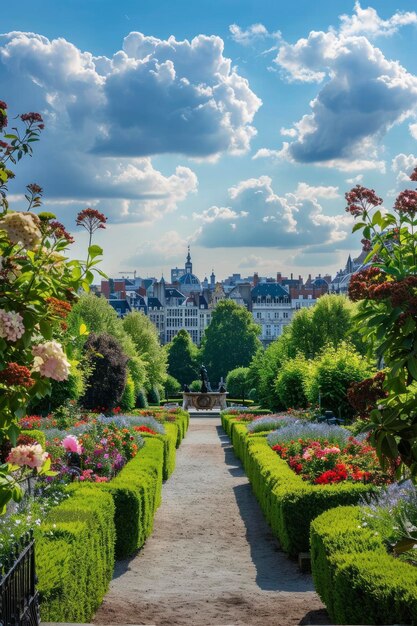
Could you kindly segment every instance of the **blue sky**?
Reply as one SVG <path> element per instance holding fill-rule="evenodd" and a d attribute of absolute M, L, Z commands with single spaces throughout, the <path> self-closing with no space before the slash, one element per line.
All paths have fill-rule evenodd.
<path fill-rule="evenodd" d="M 47 128 L 33 158 L 19 165 L 11 190 L 13 207 L 22 208 L 21 196 L 25 183 L 37 182 L 44 187 L 46 203 L 72 231 L 76 212 L 91 205 L 109 215 L 108 228 L 96 238 L 105 250 L 103 269 L 109 273 L 136 269 L 141 276 L 168 274 L 169 267 L 183 264 L 187 244 L 191 245 L 195 271 L 201 278 L 213 268 L 220 279 L 235 271 L 247 274 L 334 272 L 345 263 L 347 254 L 360 252 L 360 241 L 350 235 L 351 223 L 344 209 L 344 192 L 357 183 L 375 188 L 389 206 L 397 193 L 407 185 L 406 176 L 417 164 L 417 15 L 414 2 L 377 1 L 370 5 L 364 3 L 296 0 L 292 2 L 232 0 L 189 1 L 19 0 L 4 12 L 0 42 L 0 98 L 8 102 L 11 114 L 32 110 L 43 112 Z M 83 233 L 75 233 L 74 256 L 83 256 L 86 242 Z"/>

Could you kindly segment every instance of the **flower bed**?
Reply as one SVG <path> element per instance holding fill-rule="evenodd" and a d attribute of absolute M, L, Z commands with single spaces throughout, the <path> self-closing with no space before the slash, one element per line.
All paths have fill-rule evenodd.
<path fill-rule="evenodd" d="M 363 523 L 363 511 L 361 507 L 340 507 L 323 513 L 311 523 L 311 552 L 313 577 L 316 589 L 325 604 L 334 623 L 341 624 L 417 624 L 417 568 L 394 558 L 386 552 L 384 537 Z"/>
<path fill-rule="evenodd" d="M 266 518 L 284 550 L 293 556 L 309 550 L 309 541 L 310 523 L 320 513 L 337 506 L 357 503 L 362 496 L 373 492 L 378 488 L 373 485 L 360 482 L 342 482 L 338 484 L 311 484 L 305 481 L 290 468 L 286 460 L 280 458 L 269 445 L 264 435 L 260 434 L 248 435 L 246 426 L 241 423 L 231 422 L 225 417 L 224 421 L 231 430 L 233 446 L 236 454 L 242 461 L 246 473 Z M 346 440 L 350 436 L 346 431 Z M 279 434 L 285 429 L 280 429 Z"/>

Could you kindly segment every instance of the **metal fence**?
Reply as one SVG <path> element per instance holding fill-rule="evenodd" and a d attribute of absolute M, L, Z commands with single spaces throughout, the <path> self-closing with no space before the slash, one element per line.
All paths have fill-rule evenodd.
<path fill-rule="evenodd" d="M 15 544 L 11 555 L 0 570 L 0 626 L 39 626 L 40 621 L 38 594 L 36 590 L 35 555 L 33 532 L 28 532 Z"/>

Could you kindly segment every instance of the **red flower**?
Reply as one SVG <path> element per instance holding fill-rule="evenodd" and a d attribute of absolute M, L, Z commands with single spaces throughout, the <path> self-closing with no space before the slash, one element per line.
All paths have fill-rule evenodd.
<path fill-rule="evenodd" d="M 154 435 L 158 434 L 155 431 L 144 425 L 141 426 L 136 426 L 135 425 L 134 430 L 138 432 L 142 432 Z"/>
<path fill-rule="evenodd" d="M 28 389 L 34 385 L 35 381 L 31 376 L 31 372 L 27 367 L 19 365 L 13 362 L 7 364 L 6 368 L 0 371 L 0 382 L 7 385 L 14 386 L 20 386 L 24 387 Z"/>
<path fill-rule="evenodd" d="M 417 211 L 417 191 L 411 190 L 403 190 L 398 196 L 395 203 L 394 207 L 399 213 L 408 214 L 413 218 Z"/>
<path fill-rule="evenodd" d="M 96 210 L 91 208 L 87 208 L 79 212 L 76 219 L 76 224 L 85 228 L 89 232 L 93 232 L 99 228 L 103 229 L 105 228 L 104 224 L 106 223 L 107 219 L 103 214 Z"/>
<path fill-rule="evenodd" d="M 44 122 L 42 116 L 38 113 L 33 112 L 29 112 L 29 113 L 22 114 L 20 117 L 23 122 L 28 122 L 28 124 L 36 123 L 40 123 Z"/>
<path fill-rule="evenodd" d="M 373 207 L 381 205 L 383 201 L 382 198 L 378 197 L 373 189 L 368 189 L 362 186 L 358 185 L 344 195 L 348 204 L 345 210 L 353 216 L 357 217 Z"/>
<path fill-rule="evenodd" d="M 4 101 L 0 100 L 0 131 L 4 129 L 7 125 L 8 121 L 6 110 L 7 110 L 7 105 Z"/>

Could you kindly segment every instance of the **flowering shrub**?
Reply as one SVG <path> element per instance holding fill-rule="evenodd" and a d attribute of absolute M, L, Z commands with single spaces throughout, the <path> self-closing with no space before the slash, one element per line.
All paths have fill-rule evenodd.
<path fill-rule="evenodd" d="M 248 424 L 247 428 L 249 433 L 268 431 L 275 430 L 283 427 L 295 422 L 296 421 L 294 418 L 284 415 L 266 415 L 268 416 L 256 417 Z"/>
<path fill-rule="evenodd" d="M 67 261 L 66 252 L 73 239 L 52 213 L 34 213 L 41 206 L 42 190 L 35 182 L 26 186 L 27 212 L 18 212 L 10 210 L 7 197 L 7 183 L 15 174 L 8 166 L 14 165 L 25 155 L 31 155 L 34 143 L 39 140 L 44 124 L 40 113 L 30 112 L 20 116 L 21 131 L 16 125 L 8 134 L 3 132 L 8 123 L 7 104 L 0 101 L 0 129 L 4 134 L 0 142 L 0 443 L 9 440 L 15 446 L 19 431 L 18 420 L 24 416 L 30 400 L 48 395 L 51 390 L 51 381 L 62 381 L 67 379 L 70 369 L 70 363 L 66 354 L 70 349 L 71 338 L 67 337 L 68 345 L 64 345 L 65 318 L 80 288 L 87 290 L 93 279 L 92 271 L 98 262 L 97 258 L 102 252 L 99 246 L 89 246 L 87 262 Z M 8 464 L 0 467 L 0 514 L 4 512 L 10 497 L 19 498 L 21 494 Z"/>
<path fill-rule="evenodd" d="M 382 471 L 374 448 L 367 443 L 359 442 L 350 436 L 348 440 L 343 446 L 331 444 L 324 439 L 314 440 L 303 438 L 285 443 L 272 445 L 272 449 L 282 458 L 286 460 L 291 468 L 304 479 L 315 484 L 330 484 L 345 481 L 361 482 L 377 484 L 382 484 L 393 478 Z"/>
<path fill-rule="evenodd" d="M 383 201 L 373 191 L 358 185 L 346 195 L 347 204 L 346 211 L 358 220 L 354 227 L 354 231 L 362 230 L 366 247 L 369 251 L 364 269 L 353 276 L 349 288 L 350 299 L 360 302 L 360 310 L 357 316 L 358 328 L 379 358 L 384 360 L 387 375 L 381 387 L 386 393 L 371 410 L 372 440 L 382 461 L 400 457 L 403 464 L 409 467 L 413 475 L 417 475 L 417 447 L 415 443 L 417 435 L 417 234 L 417 192 L 413 190 L 402 191 L 396 199 L 392 212 L 382 212 L 379 208 Z M 417 167 L 410 176 L 411 181 L 417 181 Z"/>

